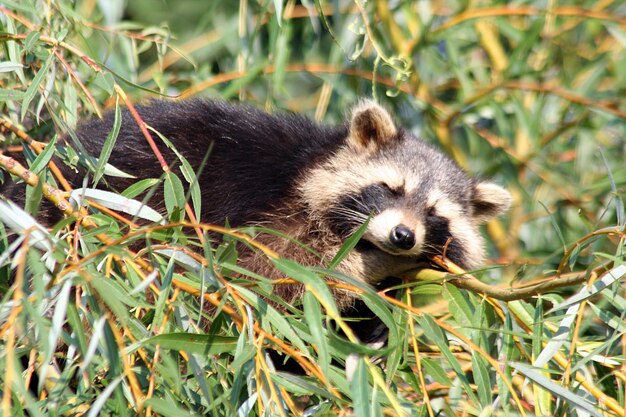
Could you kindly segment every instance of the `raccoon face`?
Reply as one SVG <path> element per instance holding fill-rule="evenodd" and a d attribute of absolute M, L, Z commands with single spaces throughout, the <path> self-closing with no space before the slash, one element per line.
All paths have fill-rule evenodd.
<path fill-rule="evenodd" d="M 450 159 L 432 147 L 402 130 L 397 129 L 388 113 L 375 103 L 366 100 L 353 110 L 346 145 L 322 165 L 311 170 L 302 183 L 300 192 L 317 221 L 343 240 L 369 220 L 368 225 L 346 269 L 351 273 L 372 283 L 392 274 L 408 270 L 428 261 L 428 256 L 442 255 L 467 269 L 479 266 L 483 259 L 483 241 L 478 228 L 480 224 L 505 211 L 510 204 L 510 194 L 498 185 L 469 177 Z"/>

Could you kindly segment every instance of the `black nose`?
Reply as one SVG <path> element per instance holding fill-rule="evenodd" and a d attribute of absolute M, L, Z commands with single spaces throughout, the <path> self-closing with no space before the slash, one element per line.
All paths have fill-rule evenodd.
<path fill-rule="evenodd" d="M 390 240 L 392 244 L 401 249 L 407 250 L 412 248 L 415 244 L 415 235 L 411 229 L 404 225 L 401 224 L 394 227 L 391 231 L 390 236 Z"/>

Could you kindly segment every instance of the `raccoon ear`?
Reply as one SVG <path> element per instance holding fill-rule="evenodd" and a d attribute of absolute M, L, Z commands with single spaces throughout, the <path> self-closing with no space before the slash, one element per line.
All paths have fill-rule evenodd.
<path fill-rule="evenodd" d="M 510 207 L 512 200 L 511 194 L 505 189 L 500 186 L 488 181 L 480 181 L 475 184 L 472 197 L 473 216 L 476 221 L 480 223 L 485 222 L 498 215 L 503 213 Z"/>
<path fill-rule="evenodd" d="M 371 143 L 376 147 L 390 142 L 398 133 L 397 129 L 389 113 L 382 107 L 371 100 L 367 100 L 362 102 L 353 109 L 349 131 L 349 140 L 354 144 L 360 147 L 369 147 Z"/>

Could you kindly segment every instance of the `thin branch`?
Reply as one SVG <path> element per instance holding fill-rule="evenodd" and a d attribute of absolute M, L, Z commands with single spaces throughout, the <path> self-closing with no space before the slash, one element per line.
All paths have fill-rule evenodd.
<path fill-rule="evenodd" d="M 552 8 L 550 10 L 528 6 L 506 6 L 504 7 L 492 7 L 468 10 L 451 18 L 441 25 L 433 30 L 434 35 L 438 34 L 466 21 L 480 18 L 491 17 L 526 16 L 541 16 L 551 14 L 559 16 L 576 17 L 581 17 L 615 22 L 621 25 L 626 25 L 626 20 L 618 15 L 598 10 L 590 10 L 574 6 L 563 6 Z"/>
<path fill-rule="evenodd" d="M 16 126 L 9 120 L 2 116 L 0 116 L 0 124 L 11 131 L 17 136 L 28 144 L 37 154 L 41 153 L 47 144 L 35 140 L 24 131 Z M 61 184 L 65 191 L 71 191 L 72 189 L 65 177 L 54 161 L 50 160 L 48 164 L 48 167 L 55 177 Z"/>
<path fill-rule="evenodd" d="M 554 278 L 520 288 L 499 288 L 489 284 L 482 282 L 453 263 L 446 259 L 437 256 L 432 258 L 433 262 L 446 271 L 454 275 L 450 276 L 443 272 L 431 270 L 420 271 L 412 277 L 419 279 L 427 274 L 430 278 L 436 276 L 457 287 L 490 297 L 502 301 L 510 301 L 527 299 L 542 294 L 556 290 L 556 289 L 579 284 L 586 282 L 588 276 L 586 271 L 582 273 Z M 605 270 L 607 266 L 603 265 L 595 269 L 596 272 L 601 272 Z M 615 234 L 620 233 L 616 229 Z"/>
<path fill-rule="evenodd" d="M 626 111 L 620 109 L 619 103 L 607 100 L 597 100 L 581 96 L 561 88 L 544 84 L 515 80 L 512 80 L 494 84 L 485 87 L 477 93 L 465 100 L 459 108 L 460 109 L 450 113 L 442 122 L 447 125 L 451 125 L 455 119 L 462 115 L 465 109 L 467 109 L 473 104 L 493 93 L 500 89 L 504 89 L 528 91 L 551 94 L 562 98 L 573 103 L 579 104 L 586 107 L 599 109 L 605 111 L 621 118 L 626 119 Z"/>
<path fill-rule="evenodd" d="M 401 91 L 412 96 L 440 112 L 444 114 L 450 113 L 450 111 L 445 103 L 433 98 L 425 99 L 408 83 L 403 83 L 399 84 L 393 79 L 388 77 L 384 77 L 379 74 L 374 77 L 373 71 L 367 71 L 354 68 L 350 68 L 324 63 L 293 63 L 286 65 L 282 70 L 286 72 L 308 72 L 314 74 L 322 73 L 339 74 L 351 76 L 371 81 L 375 79 L 377 84 L 381 84 L 391 88 L 397 88 Z M 237 71 L 216 74 L 214 77 L 198 83 L 184 91 L 175 98 L 182 99 L 188 98 L 198 94 L 207 89 L 223 83 L 233 81 L 243 77 L 247 74 Z M 265 74 L 273 74 L 276 70 L 274 65 L 270 64 L 263 70 Z"/>
<path fill-rule="evenodd" d="M 40 181 L 38 176 L 26 168 L 14 159 L 5 155 L 0 150 L 0 166 L 4 167 L 9 172 L 14 175 L 19 176 L 28 186 L 36 187 Z M 42 183 L 42 190 L 44 197 L 50 201 L 67 216 L 75 216 L 79 218 L 82 217 L 80 213 L 74 210 L 72 206 L 64 196 L 64 193 L 60 190 L 46 183 Z"/>

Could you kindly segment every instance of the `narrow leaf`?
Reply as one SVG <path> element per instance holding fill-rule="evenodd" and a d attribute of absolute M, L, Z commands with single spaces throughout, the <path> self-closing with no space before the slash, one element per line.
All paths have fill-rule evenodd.
<path fill-rule="evenodd" d="M 522 363 L 516 362 L 511 362 L 510 365 L 524 375 L 529 379 L 552 393 L 553 394 L 562 398 L 572 406 L 587 412 L 596 417 L 602 417 L 602 414 L 598 412 L 596 406 L 590 403 L 586 400 L 569 391 L 550 379 L 541 374 L 541 371 Z"/>
<path fill-rule="evenodd" d="M 56 134 L 51 141 L 46 145 L 43 151 L 39 154 L 30 167 L 30 170 L 34 173 L 38 175 L 47 165 L 50 160 L 54 154 L 56 142 L 58 137 Z"/>
<path fill-rule="evenodd" d="M 319 360 L 318 361 L 322 372 L 325 376 L 329 374 L 330 358 L 328 351 L 328 339 L 325 335 L 323 324 L 321 307 L 319 303 L 311 293 L 307 292 L 304 295 L 304 316 L 317 350 Z"/>
<path fill-rule="evenodd" d="M 602 278 L 593 283 L 591 287 L 585 286 L 576 294 L 551 309 L 548 313 L 563 309 L 572 305 L 578 303 L 591 297 L 602 291 L 609 286 L 620 279 L 626 274 L 626 265 L 619 265 L 606 273 Z"/>
<path fill-rule="evenodd" d="M 286 259 L 274 259 L 273 262 L 276 267 L 282 272 L 289 276 L 303 283 L 309 292 L 311 290 L 330 316 L 335 319 L 339 317 L 339 313 L 331 292 L 323 280 L 317 274 L 293 261 Z"/>
<path fill-rule="evenodd" d="M 23 100 L 21 106 L 21 120 L 24 120 L 30 104 L 37 92 L 39 87 L 47 73 L 53 59 L 53 55 L 51 53 L 48 58 L 43 64 L 32 81 L 26 92 Z"/>
<path fill-rule="evenodd" d="M 0 62 L 0 73 L 9 72 L 13 72 L 23 68 L 23 65 L 21 64 L 9 61 L 3 61 L 5 62 Z"/>
<path fill-rule="evenodd" d="M 369 219 L 355 231 L 342 245 L 329 264 L 328 267 L 330 269 L 336 268 L 347 255 L 358 243 L 367 229 L 370 219 Z"/>
<path fill-rule="evenodd" d="M 165 174 L 164 189 L 164 200 L 167 212 L 170 218 L 177 215 L 180 210 L 185 206 L 185 197 L 182 183 L 178 177 L 172 172 L 168 172 Z"/>
<path fill-rule="evenodd" d="M 202 355 L 206 355 L 217 354 L 234 351 L 237 344 L 237 337 L 208 334 L 174 333 L 168 333 L 151 337 L 143 341 L 141 344 L 154 346 L 158 345 L 162 348 Z"/>
<path fill-rule="evenodd" d="M 371 417 L 371 412 L 370 404 L 372 403 L 370 382 L 369 384 L 367 368 L 365 363 L 365 359 L 361 357 L 358 361 L 351 382 L 352 406 L 356 417 Z"/>
<path fill-rule="evenodd" d="M 538 368 L 542 368 L 551 360 L 561 347 L 567 340 L 580 307 L 580 303 L 575 304 L 570 306 L 565 314 L 564 318 L 561 321 L 557 330 L 537 357 L 533 365 Z"/>
<path fill-rule="evenodd" d="M 137 182 L 130 186 L 121 193 L 124 197 L 131 198 L 131 199 L 143 193 L 147 190 L 158 185 L 162 180 L 155 178 L 147 178 Z"/>
<path fill-rule="evenodd" d="M 117 96 L 114 114 L 114 123 L 105 140 L 94 172 L 93 186 L 96 186 L 104 174 L 105 168 L 117 139 L 121 125 L 121 110 L 119 104 L 119 96 Z"/>
<path fill-rule="evenodd" d="M 0 219 L 7 227 L 16 232 L 21 233 L 29 230 L 29 245 L 37 248 L 46 252 L 51 252 L 55 241 L 55 238 L 47 232 L 46 228 L 41 225 L 31 216 L 12 202 L 0 200 Z"/>
<path fill-rule="evenodd" d="M 126 213 L 133 216 L 159 223 L 163 223 L 166 221 L 161 214 L 139 201 L 130 199 L 109 191 L 89 188 L 82 188 L 71 191 L 70 198 L 78 203 L 84 198 L 88 199 L 109 208 Z"/>
<path fill-rule="evenodd" d="M 17 90 L 0 88 L 0 101 L 14 101 L 21 100 L 24 96 L 24 92 Z"/>

